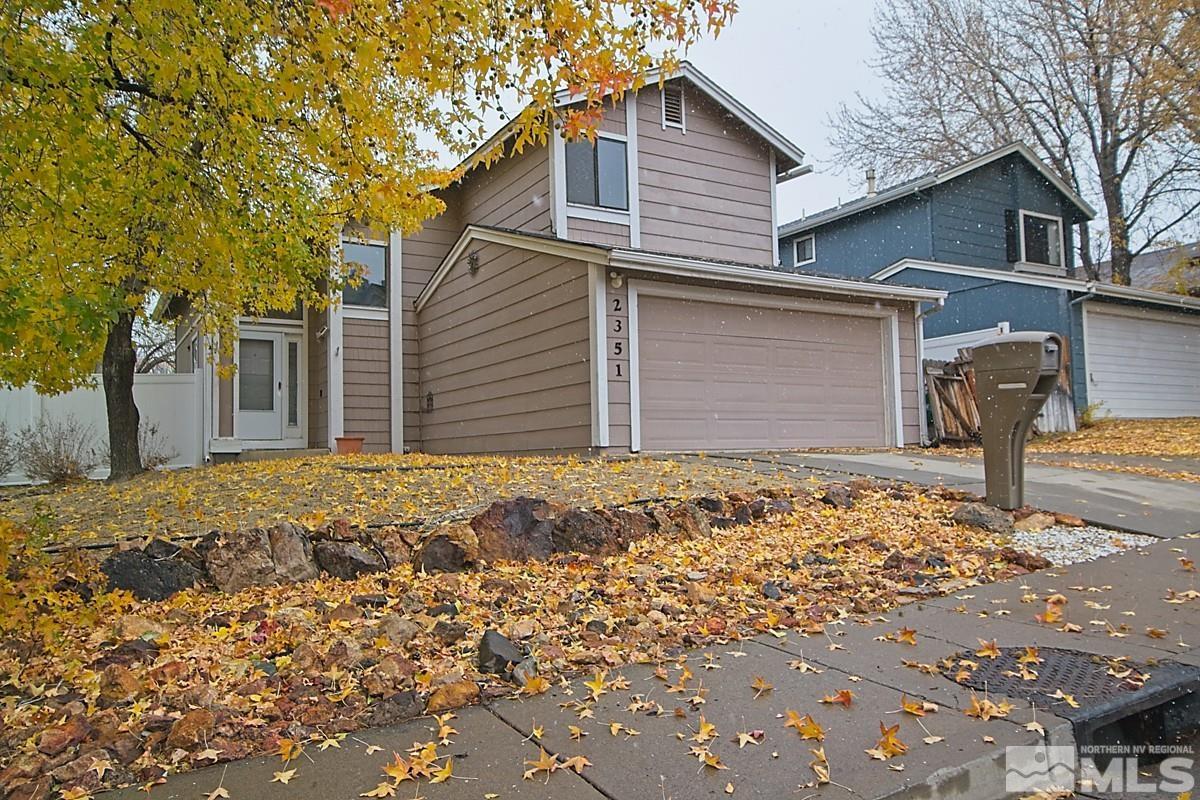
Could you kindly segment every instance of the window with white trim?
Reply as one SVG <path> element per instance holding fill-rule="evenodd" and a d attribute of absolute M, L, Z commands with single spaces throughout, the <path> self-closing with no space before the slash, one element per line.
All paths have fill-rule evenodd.
<path fill-rule="evenodd" d="M 354 286 L 348 285 L 343 289 L 343 305 L 385 309 L 388 305 L 387 273 L 388 249 L 387 245 L 352 241 L 343 241 L 343 259 L 346 264 L 361 281 Z"/>
<path fill-rule="evenodd" d="M 1020 214 L 1022 257 L 1022 262 L 1063 268 L 1063 231 L 1061 218 L 1022 210 Z"/>
<path fill-rule="evenodd" d="M 679 80 L 662 85 L 661 90 L 662 126 L 665 129 L 669 127 L 686 131 L 685 104 L 683 85 Z"/>
<path fill-rule="evenodd" d="M 566 142 L 565 147 L 567 202 L 571 204 L 626 211 L 629 207 L 626 141 L 602 135 L 597 136 L 595 144 L 585 139 Z"/>
<path fill-rule="evenodd" d="M 815 253 L 815 234 L 809 234 L 798 238 L 793 241 L 794 255 L 794 266 L 800 266 L 814 262 L 816 260 Z"/>

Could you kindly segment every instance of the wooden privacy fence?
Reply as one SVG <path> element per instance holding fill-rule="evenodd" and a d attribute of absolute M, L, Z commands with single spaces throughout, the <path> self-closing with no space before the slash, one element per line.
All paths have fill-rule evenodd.
<path fill-rule="evenodd" d="M 922 364 L 934 442 L 976 443 L 980 441 L 980 414 L 988 412 L 980 409 L 970 348 L 963 348 L 956 359 L 949 361 L 926 361 Z M 1033 434 L 1076 431 L 1075 410 L 1070 391 L 1069 364 L 1064 363 L 1059 376 L 1058 384 L 1036 419 L 1033 428 Z"/>

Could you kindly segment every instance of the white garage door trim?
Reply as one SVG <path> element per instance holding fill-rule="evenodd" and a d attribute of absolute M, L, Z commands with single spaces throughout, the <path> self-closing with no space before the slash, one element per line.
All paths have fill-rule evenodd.
<path fill-rule="evenodd" d="M 1094 358 L 1100 357 L 1095 353 L 1093 335 L 1096 317 L 1124 317 L 1140 321 L 1158 321 L 1195 327 L 1200 336 L 1200 317 L 1166 311 L 1084 302 L 1082 306 L 1082 321 L 1085 374 L 1089 403 L 1098 401 L 1106 404 L 1102 409 L 1102 413 L 1106 410 L 1118 417 L 1153 417 L 1162 415 L 1153 409 L 1154 383 L 1148 383 L 1149 389 L 1147 393 L 1151 398 L 1146 405 L 1146 411 L 1141 413 L 1129 413 L 1130 409 L 1112 405 L 1112 400 L 1106 401 L 1102 395 L 1097 395 L 1094 390 L 1093 374 L 1098 365 Z M 1191 409 L 1183 409 L 1183 415 L 1191 416 L 1197 412 Z"/>
<path fill-rule="evenodd" d="M 641 423 L 638 296 L 642 295 L 789 310 L 805 310 L 828 314 L 838 314 L 880 319 L 881 323 L 881 340 L 885 350 L 883 379 L 886 393 L 892 397 L 892 402 L 885 403 L 886 425 L 890 434 L 888 446 L 904 446 L 898 309 L 829 301 L 823 301 L 768 294 L 758 294 L 631 279 L 628 286 L 631 452 L 641 451 Z"/>

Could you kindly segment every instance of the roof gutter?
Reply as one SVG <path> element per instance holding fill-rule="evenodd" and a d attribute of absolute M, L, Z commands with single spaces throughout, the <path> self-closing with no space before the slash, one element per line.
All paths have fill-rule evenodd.
<path fill-rule="evenodd" d="M 783 183 L 789 180 L 812 173 L 813 169 L 812 165 L 808 164 L 799 164 L 779 174 L 776 177 L 776 183 Z"/>
<path fill-rule="evenodd" d="M 870 283 L 856 280 L 773 271 L 765 268 L 708 262 L 680 257 L 626 250 L 618 248 L 610 252 L 608 262 L 609 268 L 639 270 L 681 277 L 731 281 L 754 285 L 772 286 L 855 296 L 866 296 L 887 299 L 922 300 L 944 303 L 948 293 L 942 290 L 914 287 Z"/>

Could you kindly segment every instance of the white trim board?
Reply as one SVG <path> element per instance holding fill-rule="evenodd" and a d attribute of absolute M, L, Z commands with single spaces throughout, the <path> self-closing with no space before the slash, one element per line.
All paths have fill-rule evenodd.
<path fill-rule="evenodd" d="M 588 263 L 588 269 L 590 353 L 591 357 L 590 383 L 591 387 L 591 442 L 594 447 L 609 447 L 609 396 L 607 366 L 607 287 L 604 268 L 600 264 Z"/>
<path fill-rule="evenodd" d="M 402 232 L 394 229 L 389 235 L 388 314 L 389 336 L 389 412 L 390 450 L 394 453 L 404 453 L 403 319 Z"/>
<path fill-rule="evenodd" d="M 1200 311 L 1200 299 L 1184 296 L 1092 281 L 1083 281 L 1059 277 L 1038 275 L 979 267 L 931 262 L 913 259 L 903 259 L 870 276 L 873 280 L 885 280 L 909 269 L 978 278 L 993 281 L 1001 281 L 1068 290 L 1080 293 L 1150 303 L 1187 310 Z"/>
<path fill-rule="evenodd" d="M 630 424 L 630 450 L 634 453 L 641 451 L 640 388 L 639 316 L 638 293 L 640 282 L 630 280 L 626 282 L 627 288 L 627 306 L 628 320 L 627 325 L 629 368 Z"/>
<path fill-rule="evenodd" d="M 637 100 L 635 95 L 627 94 L 624 99 L 626 128 L 628 143 L 626 155 L 628 204 L 629 208 L 629 230 L 630 246 L 638 249 L 641 245 L 640 202 L 640 188 L 638 122 L 636 110 Z"/>

